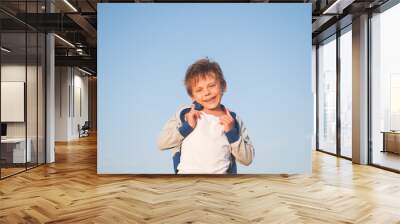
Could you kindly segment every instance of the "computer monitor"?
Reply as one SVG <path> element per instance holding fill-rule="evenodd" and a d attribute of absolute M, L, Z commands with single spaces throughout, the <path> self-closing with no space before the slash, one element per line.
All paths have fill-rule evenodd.
<path fill-rule="evenodd" d="M 1 134 L 2 138 L 3 136 L 7 136 L 7 124 L 5 123 L 1 123 Z"/>

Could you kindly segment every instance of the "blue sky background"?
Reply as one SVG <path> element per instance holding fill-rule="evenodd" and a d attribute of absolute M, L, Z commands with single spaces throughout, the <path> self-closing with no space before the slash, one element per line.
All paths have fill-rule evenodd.
<path fill-rule="evenodd" d="M 162 127 L 181 105 L 189 105 L 191 101 L 184 88 L 183 81 L 186 68 L 196 60 L 207 56 L 220 64 L 226 78 L 228 89 L 221 102 L 240 116 L 246 125 L 256 150 L 255 160 L 249 167 L 239 166 L 238 173 L 311 173 L 311 141 L 313 125 L 313 101 L 311 89 L 311 4 L 120 4 L 99 4 L 98 15 L 98 173 L 172 173 L 172 154 L 168 151 L 159 151 L 156 147 L 156 141 Z"/>

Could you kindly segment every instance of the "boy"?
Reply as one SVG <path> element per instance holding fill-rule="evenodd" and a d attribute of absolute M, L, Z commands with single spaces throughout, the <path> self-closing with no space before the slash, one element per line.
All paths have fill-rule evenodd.
<path fill-rule="evenodd" d="M 198 60 L 188 68 L 185 77 L 185 84 L 187 92 L 194 102 L 190 108 L 184 108 L 179 110 L 166 124 L 162 130 L 158 142 L 158 146 L 160 150 L 171 149 L 174 154 L 175 173 L 184 174 L 216 174 L 235 173 L 236 166 L 235 160 L 244 165 L 248 165 L 252 162 L 254 155 L 254 148 L 251 143 L 245 127 L 242 121 L 237 117 L 235 113 L 231 112 L 221 104 L 222 95 L 226 90 L 226 83 L 221 69 L 217 62 L 212 62 L 208 58 Z"/>

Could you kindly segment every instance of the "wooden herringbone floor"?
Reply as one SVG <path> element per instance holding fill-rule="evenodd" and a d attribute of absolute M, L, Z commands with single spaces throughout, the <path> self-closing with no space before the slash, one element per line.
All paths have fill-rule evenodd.
<path fill-rule="evenodd" d="M 66 144 L 56 144 L 56 163 L 40 167 L 4 180 L 0 181 L 0 223 L 180 223 L 374 223 L 400 223 L 400 175 L 368 166 L 353 165 L 350 161 L 336 158 L 316 151 L 313 155 L 313 174 L 309 176 L 305 175 L 282 176 L 276 175 L 262 175 L 231 177 L 214 177 L 132 176 L 127 175 L 111 176 L 97 176 L 96 171 L 96 138 L 91 137 Z"/>

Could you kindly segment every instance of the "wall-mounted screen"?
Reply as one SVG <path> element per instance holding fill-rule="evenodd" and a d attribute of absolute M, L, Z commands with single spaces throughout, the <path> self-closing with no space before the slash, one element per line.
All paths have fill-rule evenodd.
<path fill-rule="evenodd" d="M 25 82 L 1 82 L 1 122 L 24 122 L 24 109 L 25 89 Z"/>

